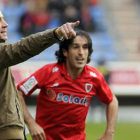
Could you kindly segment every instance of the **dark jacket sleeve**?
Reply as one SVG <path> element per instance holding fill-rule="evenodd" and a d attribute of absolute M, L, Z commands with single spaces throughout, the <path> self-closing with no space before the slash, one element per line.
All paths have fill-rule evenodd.
<path fill-rule="evenodd" d="M 38 54 L 50 46 L 58 41 L 54 35 L 53 30 L 55 29 L 50 29 L 43 32 L 40 32 L 29 36 L 25 38 L 23 38 L 19 41 L 14 43 L 0 43 L 0 69 L 1 69 L 17 64 L 22 62 Z"/>

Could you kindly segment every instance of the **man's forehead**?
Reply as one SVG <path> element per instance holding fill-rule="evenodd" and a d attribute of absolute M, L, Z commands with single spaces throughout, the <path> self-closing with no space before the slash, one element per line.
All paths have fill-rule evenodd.
<path fill-rule="evenodd" d="M 73 43 L 78 42 L 83 42 L 88 43 L 88 39 L 84 36 L 78 35 L 74 38 Z"/>
<path fill-rule="evenodd" d="M 4 17 L 1 11 L 0 12 L 0 18 Z"/>

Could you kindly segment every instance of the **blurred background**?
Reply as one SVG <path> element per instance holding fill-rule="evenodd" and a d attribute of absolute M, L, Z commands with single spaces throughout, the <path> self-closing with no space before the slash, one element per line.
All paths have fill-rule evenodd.
<path fill-rule="evenodd" d="M 94 52 L 93 52 L 90 65 L 100 70 L 103 74 L 107 83 L 108 83 L 111 89 L 118 99 L 119 103 L 119 110 L 115 136 L 115 140 L 140 140 L 140 0 L 0 0 L 0 9 L 4 16 L 6 21 L 9 25 L 8 30 L 8 42 L 14 42 L 20 40 L 21 38 L 40 31 L 51 28 L 55 28 L 62 25 L 63 23 L 77 21 L 75 20 L 80 20 L 80 24 L 77 28 L 88 32 L 92 39 Z M 58 49 L 58 45 L 56 44 L 47 49 L 39 55 L 32 58 L 26 62 L 12 67 L 12 71 L 14 75 L 16 84 L 47 63 L 56 62 L 56 59 L 54 53 Z M 93 126 L 101 126 L 98 131 L 102 132 L 101 128 L 106 120 L 105 111 L 105 105 L 99 102 L 97 98 L 93 96 L 92 100 L 87 118 L 87 125 L 86 129 L 87 135 L 87 140 L 93 139 L 98 128 Z M 29 98 L 25 100 L 33 117 L 35 117 L 35 107 L 37 95 L 39 91 L 38 90 Z M 90 126 L 91 124 L 91 128 L 89 131 Z"/>

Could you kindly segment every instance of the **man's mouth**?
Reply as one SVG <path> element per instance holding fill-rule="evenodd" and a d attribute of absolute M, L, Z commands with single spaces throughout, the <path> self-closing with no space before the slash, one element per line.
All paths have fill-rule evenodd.
<path fill-rule="evenodd" d="M 84 58 L 77 58 L 75 59 L 79 62 L 83 62 L 84 60 Z"/>
<path fill-rule="evenodd" d="M 3 34 L 7 32 L 1 32 Z"/>
<path fill-rule="evenodd" d="M 1 31 L 1 33 L 8 33 L 5 31 Z"/>

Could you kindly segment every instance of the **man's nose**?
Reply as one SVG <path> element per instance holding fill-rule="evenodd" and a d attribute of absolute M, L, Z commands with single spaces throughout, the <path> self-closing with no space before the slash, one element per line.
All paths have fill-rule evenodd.
<path fill-rule="evenodd" d="M 3 27 L 6 28 L 8 27 L 8 25 L 4 19 L 3 23 Z"/>
<path fill-rule="evenodd" d="M 79 49 L 79 54 L 83 54 L 83 48 L 81 46 Z"/>

